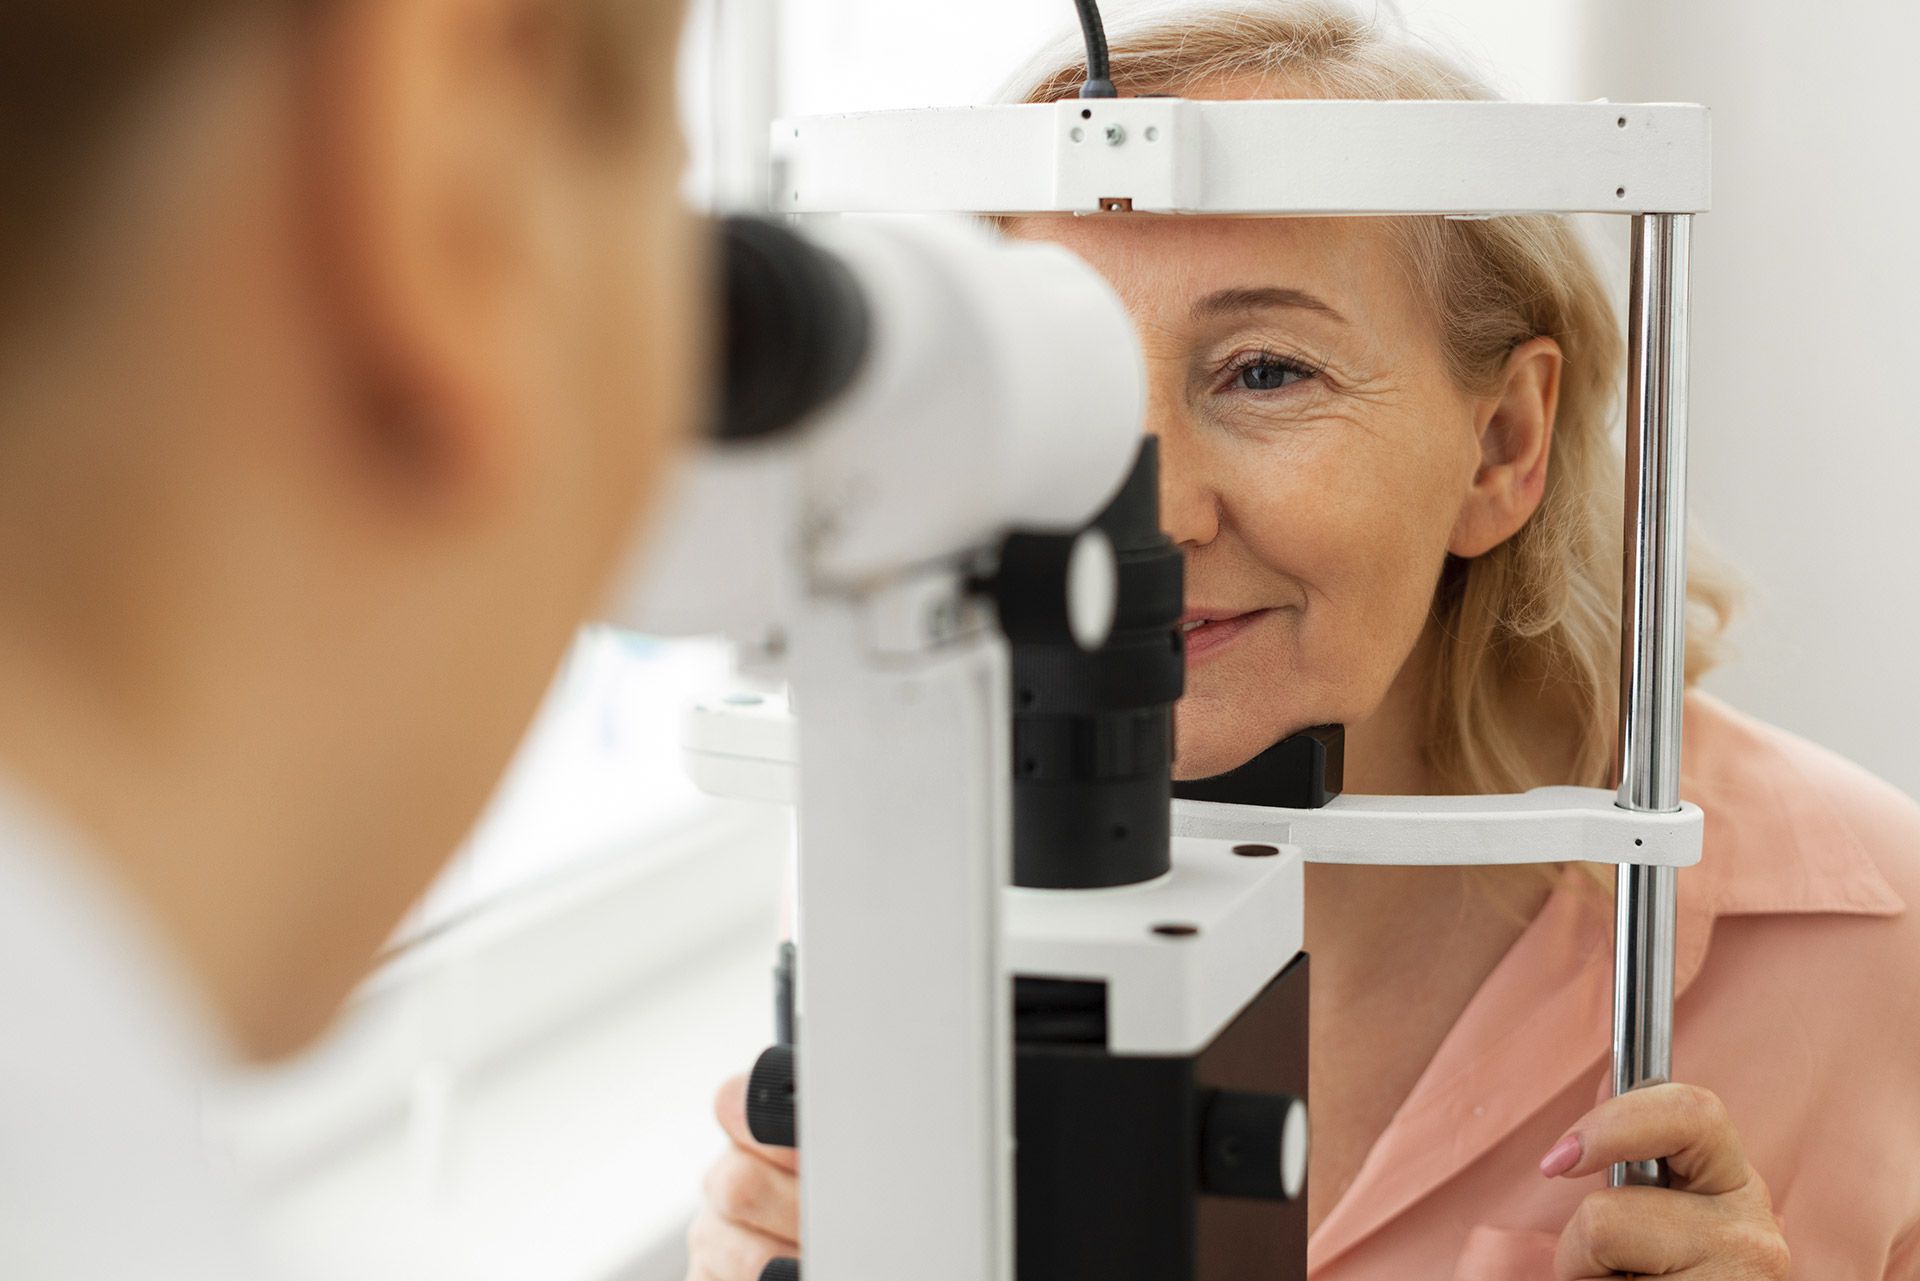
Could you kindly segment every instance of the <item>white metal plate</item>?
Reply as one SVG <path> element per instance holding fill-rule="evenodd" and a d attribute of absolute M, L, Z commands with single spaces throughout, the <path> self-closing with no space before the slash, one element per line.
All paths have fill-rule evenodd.
<path fill-rule="evenodd" d="M 1634 811 L 1619 806 L 1613 790 L 1560 786 L 1501 796 L 1338 796 L 1324 808 L 1310 810 L 1178 800 L 1174 806 L 1175 835 L 1298 844 L 1307 851 L 1308 861 L 1319 863 L 1399 865 L 1487 865 L 1579 861 L 1677 867 L 1695 865 L 1701 857 L 1704 823 L 1701 809 L 1688 802 L 1671 814 Z"/>
<path fill-rule="evenodd" d="M 859 113 L 784 120 L 774 125 L 775 211 L 1011 214 L 1137 212 L 1225 215 L 1306 215 L 1703 212 L 1710 206 L 1710 118 L 1705 106 L 1657 104 L 1295 100 L 1219 101 L 1137 98 Z"/>
<path fill-rule="evenodd" d="M 1003 917 L 1008 967 L 1017 975 L 1106 981 L 1108 989 L 1109 1048 L 1116 1053 L 1187 1056 L 1205 1047 L 1303 947 L 1304 862 L 1300 850 L 1286 846 L 1270 857 L 1246 857 L 1233 853 L 1234 841 L 1175 840 L 1172 871 L 1149 883 L 1102 890 L 1007 890 Z"/>

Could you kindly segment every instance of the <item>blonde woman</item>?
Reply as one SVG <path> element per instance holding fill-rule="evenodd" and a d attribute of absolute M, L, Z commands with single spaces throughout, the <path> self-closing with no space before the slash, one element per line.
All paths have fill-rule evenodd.
<path fill-rule="evenodd" d="M 1853 766 L 1695 692 L 1687 707 L 1684 793 L 1709 815 L 1703 863 L 1681 876 L 1675 1084 L 1606 1099 L 1611 899 L 1588 869 L 1309 868 L 1306 945 L 1314 958 L 1309 1272 L 1316 1281 L 1530 1281 L 1634 1275 L 1709 1280 L 1920 1278 L 1920 923 L 1905 905 L 1920 894 L 1920 808 Z M 1162 439 L 1164 524 L 1187 554 L 1190 678 L 1178 715 L 1178 775 L 1223 773 L 1298 727 L 1334 720 L 1348 725 L 1347 790 L 1358 793 L 1508 792 L 1547 783 L 1607 784 L 1615 717 L 1621 517 L 1615 420 L 1622 380 L 1621 324 L 1575 228 L 1558 219 L 1231 220 L 1123 218 L 1018 220 L 1009 234 L 1067 244 L 1103 270 L 1132 307 L 1149 361 L 1149 428 Z M 1475 80 L 1428 49 L 1320 0 L 1201 7 L 1110 35 L 1119 92 L 1197 97 L 1459 98 L 1489 96 Z M 762 1149 L 745 1135 L 738 1080 L 722 1089 L 718 1111 L 736 1144 L 714 1169 L 689 1244 L 699 1281 L 753 1281 L 768 1258 L 800 1253 L 792 1154 Z M 1695 558 L 1688 677 L 1708 669 L 1730 598 L 1710 566 Z M 1065 44 L 1041 57 L 1017 95 L 1036 102 L 1072 96 L 1085 72 Z M 1602 1173 L 1615 1160 L 1669 1158 L 1673 1188 L 1606 1190 Z"/>

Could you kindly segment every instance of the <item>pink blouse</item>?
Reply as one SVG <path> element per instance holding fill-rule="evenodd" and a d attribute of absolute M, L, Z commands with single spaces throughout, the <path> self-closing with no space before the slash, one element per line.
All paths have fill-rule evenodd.
<path fill-rule="evenodd" d="M 1687 706 L 1682 793 L 1706 812 L 1703 861 L 1680 872 L 1674 1075 L 1717 1092 L 1741 1130 L 1749 1158 L 1768 1183 L 1794 1257 L 1794 1276 L 1812 1281 L 1920 1281 L 1920 915 L 1905 908 L 1920 896 L 1920 807 L 1902 793 L 1824 750 L 1696 694 Z M 1612 897 L 1584 870 L 1569 867 L 1541 912 L 1476 993 L 1308 1248 L 1312 1281 L 1551 1281 L 1556 1240 L 1581 1199 L 1605 1180 L 1543 1180 L 1536 1165 L 1549 1146 L 1607 1091 L 1611 990 Z"/>

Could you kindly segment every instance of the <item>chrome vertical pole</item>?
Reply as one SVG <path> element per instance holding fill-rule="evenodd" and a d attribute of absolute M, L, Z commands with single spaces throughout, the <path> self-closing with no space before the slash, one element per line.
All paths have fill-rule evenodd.
<path fill-rule="evenodd" d="M 1633 218 L 1629 321 L 1629 365 L 1618 804 L 1630 810 L 1660 812 L 1678 810 L 1686 631 L 1686 508 L 1689 214 L 1643 214 Z M 1612 1084 L 1615 1094 L 1671 1079 L 1677 872 L 1672 868 L 1622 865 L 1617 880 Z M 1663 1164 L 1650 1161 L 1613 1166 L 1611 1185 L 1663 1183 Z"/>

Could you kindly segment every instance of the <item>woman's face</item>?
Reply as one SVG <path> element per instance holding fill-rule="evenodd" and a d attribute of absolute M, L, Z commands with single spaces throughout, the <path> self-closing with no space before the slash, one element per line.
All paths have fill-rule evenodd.
<path fill-rule="evenodd" d="M 1124 299 L 1136 321 L 1148 368 L 1148 427 L 1161 441 L 1163 525 L 1186 554 L 1188 691 L 1178 708 L 1177 775 L 1201 778 L 1233 768 L 1294 730 L 1321 723 L 1358 724 L 1378 709 L 1423 632 L 1438 576 L 1480 469 L 1486 407 L 1456 387 L 1447 374 L 1435 327 L 1418 302 L 1384 220 L 1359 219 L 1206 219 L 1125 216 L 1020 220 L 1013 234 L 1063 244 L 1101 270 Z"/>

